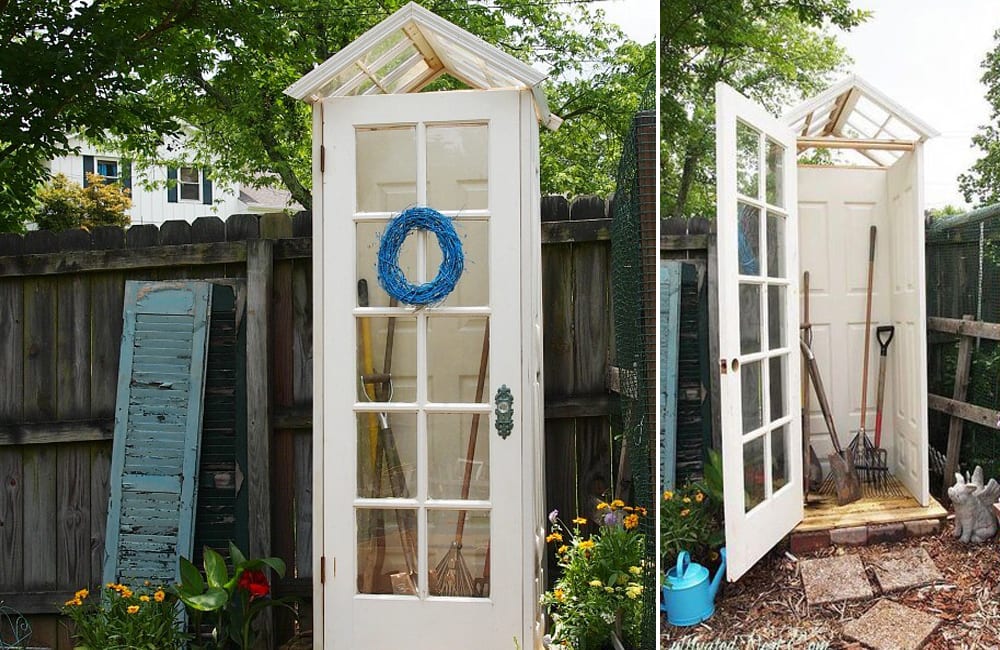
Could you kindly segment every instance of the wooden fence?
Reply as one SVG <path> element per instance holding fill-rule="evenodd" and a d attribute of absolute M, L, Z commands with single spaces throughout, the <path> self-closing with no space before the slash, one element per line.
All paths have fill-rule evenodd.
<path fill-rule="evenodd" d="M 251 553 L 271 553 L 285 559 L 290 570 L 275 592 L 310 598 L 313 572 L 311 540 L 312 330 L 311 216 L 304 214 L 234 215 L 224 221 L 214 217 L 150 226 L 0 236 L 0 522 L 0 602 L 28 615 L 34 629 L 32 645 L 63 649 L 72 647 L 57 616 L 59 605 L 81 587 L 101 582 L 124 285 L 126 280 L 243 278 L 247 283 L 247 349 L 269 353 L 247 356 L 248 533 Z M 612 338 L 609 293 L 610 208 L 604 199 L 547 197 L 543 201 L 543 267 L 546 386 L 547 499 L 549 507 L 571 512 L 614 482 L 605 373 Z M 275 620 L 275 646 L 295 632 L 290 619 Z M 302 627 L 310 626 L 308 606 L 303 610 Z"/>

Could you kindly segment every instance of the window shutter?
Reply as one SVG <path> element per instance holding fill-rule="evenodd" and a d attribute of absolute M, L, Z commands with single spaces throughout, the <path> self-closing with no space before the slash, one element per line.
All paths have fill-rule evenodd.
<path fill-rule="evenodd" d="M 213 203 L 212 190 L 212 182 L 208 175 L 208 169 L 202 169 L 202 200 L 204 205 L 210 205 Z"/>
<path fill-rule="evenodd" d="M 204 282 L 128 282 L 125 289 L 124 318 L 117 395 L 103 581 L 138 584 L 145 579 L 159 586 L 179 579 L 178 556 L 192 557 L 198 459 L 200 448 L 211 285 Z"/>
<path fill-rule="evenodd" d="M 168 181 L 167 194 L 167 199 L 168 203 L 178 203 L 178 190 L 176 182 L 178 175 L 178 169 L 173 167 L 167 167 L 167 177 Z M 174 181 L 174 183 L 170 183 L 170 181 Z"/>
<path fill-rule="evenodd" d="M 122 161 L 120 169 L 120 182 L 122 187 L 131 191 L 132 187 L 132 164 L 128 161 Z"/>
<path fill-rule="evenodd" d="M 84 155 L 83 158 L 83 180 L 82 184 L 84 188 L 89 185 L 87 175 L 95 172 L 95 163 L 94 156 Z"/>

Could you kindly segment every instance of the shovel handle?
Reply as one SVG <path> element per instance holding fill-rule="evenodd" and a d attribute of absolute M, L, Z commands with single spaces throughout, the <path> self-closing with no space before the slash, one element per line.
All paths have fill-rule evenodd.
<path fill-rule="evenodd" d="M 893 339 L 894 335 L 895 327 L 890 325 L 885 326 L 880 326 L 876 328 L 876 337 L 880 345 L 880 355 L 883 356 L 887 355 L 889 345 Z"/>

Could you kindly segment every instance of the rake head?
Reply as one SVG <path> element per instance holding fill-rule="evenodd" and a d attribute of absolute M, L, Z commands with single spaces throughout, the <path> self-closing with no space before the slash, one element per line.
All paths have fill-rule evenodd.
<path fill-rule="evenodd" d="M 474 579 L 466 563 L 461 551 L 462 547 L 461 543 L 453 541 L 448 551 L 437 565 L 434 578 L 431 582 L 431 594 L 435 596 L 466 597 L 478 596 Z"/>

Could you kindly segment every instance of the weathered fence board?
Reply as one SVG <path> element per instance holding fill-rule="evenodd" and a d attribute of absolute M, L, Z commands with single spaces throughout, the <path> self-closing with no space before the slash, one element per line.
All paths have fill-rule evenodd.
<path fill-rule="evenodd" d="M 0 235 L 0 369 L 23 380 L 0 383 L 0 600 L 33 616 L 34 644 L 69 650 L 72 646 L 54 614 L 77 588 L 101 584 L 125 280 L 248 278 L 247 262 L 252 256 L 257 298 L 238 297 L 255 308 L 266 303 L 265 313 L 249 313 L 243 318 L 257 330 L 246 349 L 270 353 L 247 355 L 248 372 L 272 383 L 250 395 L 250 418 L 260 418 L 250 459 L 269 461 L 270 467 L 253 462 L 240 477 L 243 492 L 256 489 L 257 550 L 268 548 L 285 559 L 290 571 L 275 591 L 303 596 L 298 630 L 310 627 L 312 563 L 312 220 L 307 213 L 291 217 L 238 215 L 225 220 L 208 216 L 188 224 L 94 229 L 93 233 Z M 607 421 L 611 403 L 604 384 L 612 330 L 608 297 L 609 225 L 607 201 L 589 198 L 570 202 L 560 197 L 546 197 L 543 242 L 546 387 L 547 505 L 571 516 L 582 511 L 614 483 L 616 451 Z M 289 621 L 278 619 L 276 644 L 293 631 Z"/>

